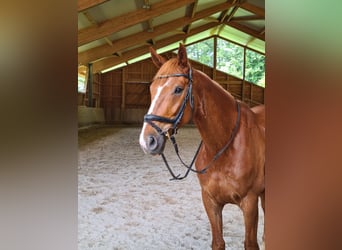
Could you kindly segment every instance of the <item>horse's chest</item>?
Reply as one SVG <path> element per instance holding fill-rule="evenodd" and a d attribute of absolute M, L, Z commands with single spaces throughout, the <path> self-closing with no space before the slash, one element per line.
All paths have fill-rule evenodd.
<path fill-rule="evenodd" d="M 230 177 L 219 172 L 214 172 L 201 181 L 201 177 L 200 179 L 201 185 L 204 192 L 208 193 L 210 197 L 211 197 L 220 203 L 239 203 L 241 199 L 245 194 L 246 190 L 239 185 L 239 182 Z"/>
<path fill-rule="evenodd" d="M 253 188 L 254 182 L 259 173 L 259 169 L 261 165 L 257 152 L 256 147 L 246 147 L 248 146 L 239 147 L 242 145 L 246 145 L 245 140 L 244 142 L 245 137 L 241 136 L 236 138 L 236 143 L 212 164 L 206 174 L 202 175 L 198 175 L 202 189 L 207 194 L 218 202 L 223 204 L 228 203 L 234 203 L 238 204 L 251 188 Z M 204 147 L 196 162 L 196 166 L 201 169 L 209 163 L 214 156 L 207 154 L 205 147 Z"/>

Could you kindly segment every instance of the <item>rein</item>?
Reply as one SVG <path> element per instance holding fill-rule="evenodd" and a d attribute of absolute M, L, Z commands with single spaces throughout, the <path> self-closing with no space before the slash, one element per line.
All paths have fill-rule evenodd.
<path fill-rule="evenodd" d="M 236 101 L 237 107 L 237 119 L 233 130 L 227 142 L 215 155 L 212 159 L 203 169 L 199 170 L 192 169 L 193 164 L 197 156 L 202 145 L 203 141 L 201 141 L 191 162 L 189 166 L 184 162 L 180 156 L 178 151 L 178 147 L 175 139 L 174 134 L 170 136 L 170 139 L 174 147 L 176 154 L 178 157 L 183 166 L 187 168 L 186 172 L 181 178 L 179 173 L 177 177 L 173 172 L 168 163 L 166 158 L 163 153 L 161 155 L 168 170 L 173 178 L 169 180 L 181 180 L 187 177 L 190 171 L 194 172 L 198 174 L 205 174 L 206 172 L 212 165 L 228 148 L 237 134 L 240 123 L 241 115 L 240 106 L 239 102 Z"/>
<path fill-rule="evenodd" d="M 202 139 L 189 166 L 183 161 L 179 154 L 178 148 L 175 137 L 175 134 L 177 130 L 177 126 L 182 118 L 183 116 L 187 101 L 188 101 L 190 97 L 190 105 L 193 113 L 194 104 L 193 106 L 192 85 L 193 80 L 192 77 L 192 68 L 189 69 L 189 74 L 185 74 L 179 73 L 180 74 L 161 75 L 157 77 L 159 79 L 173 77 L 186 77 L 189 81 L 187 92 L 180 109 L 177 114 L 176 117 L 171 119 L 166 117 L 159 116 L 151 114 L 146 114 L 144 117 L 144 121 L 151 125 L 159 134 L 164 135 L 168 137 L 172 143 L 175 150 L 176 154 L 183 166 L 187 168 L 186 173 L 180 177 L 181 174 L 175 175 L 169 165 L 164 153 L 160 153 L 168 170 L 173 178 L 169 180 L 181 180 L 187 177 L 190 171 L 200 174 L 204 174 L 212 165 L 223 153 L 230 145 L 237 134 L 240 123 L 241 113 L 240 109 L 240 105 L 238 101 L 236 101 L 237 111 L 237 119 L 233 130 L 226 144 L 217 152 L 213 158 L 202 170 L 198 170 L 192 169 L 194 161 L 197 157 L 203 142 Z M 162 131 L 162 129 L 156 125 L 153 121 L 168 123 L 172 124 L 173 133 L 171 135 L 166 131 Z"/>

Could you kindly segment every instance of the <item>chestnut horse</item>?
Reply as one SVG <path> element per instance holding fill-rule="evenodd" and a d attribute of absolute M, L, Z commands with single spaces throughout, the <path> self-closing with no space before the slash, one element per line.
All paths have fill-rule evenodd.
<path fill-rule="evenodd" d="M 237 100 L 217 83 L 200 71 L 193 69 L 189 63 L 185 47 L 180 43 L 177 57 L 168 60 L 157 54 L 153 48 L 150 49 L 153 63 L 160 68 L 151 85 L 151 105 L 144 119 L 144 124 L 140 136 L 140 144 L 145 153 L 154 155 L 163 154 L 166 138 L 174 136 L 175 131 L 184 124 L 188 123 L 191 119 L 199 131 L 202 141 L 195 158 L 195 166 L 202 192 L 202 200 L 211 225 L 212 237 L 212 249 L 226 249 L 222 231 L 222 210 L 225 204 L 230 203 L 238 205 L 243 212 L 245 228 L 245 235 L 244 248 L 250 250 L 259 249 L 257 238 L 258 214 L 258 197 L 260 197 L 263 210 L 265 209 L 265 184 L 264 180 L 265 172 L 265 114 L 263 105 L 251 109 L 245 104 Z"/>

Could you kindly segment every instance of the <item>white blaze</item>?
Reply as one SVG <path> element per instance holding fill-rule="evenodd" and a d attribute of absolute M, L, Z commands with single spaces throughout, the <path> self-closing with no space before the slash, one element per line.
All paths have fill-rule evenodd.
<path fill-rule="evenodd" d="M 152 114 L 155 107 L 157 101 L 164 87 L 165 87 L 169 84 L 169 80 L 167 80 L 163 85 L 158 87 L 157 90 L 157 92 L 151 103 L 150 107 L 147 114 Z M 146 127 L 147 123 L 145 122 L 144 122 L 142 130 L 140 134 L 139 141 L 140 144 L 144 152 L 146 153 L 147 148 L 145 139 L 144 138 L 144 134 Z"/>

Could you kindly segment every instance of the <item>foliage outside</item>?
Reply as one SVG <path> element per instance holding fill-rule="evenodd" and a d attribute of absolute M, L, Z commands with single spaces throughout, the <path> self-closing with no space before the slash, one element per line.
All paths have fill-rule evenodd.
<path fill-rule="evenodd" d="M 213 38 L 209 38 L 209 39 L 190 45 L 186 47 L 188 56 L 190 59 L 201 62 L 202 63 L 211 67 L 213 67 L 214 63 L 214 40 Z"/>
<path fill-rule="evenodd" d="M 237 77 L 243 80 L 244 47 L 243 47 L 227 41 L 223 39 L 217 38 L 217 69 L 224 72 Z M 245 79 L 250 82 L 254 83 L 260 86 L 265 87 L 265 56 L 251 50 L 246 49 L 246 58 Z M 209 39 L 187 46 L 188 57 L 193 60 L 198 61 L 213 68 L 214 62 L 213 63 L 214 56 L 214 38 L 209 38 Z"/>
<path fill-rule="evenodd" d="M 239 46 L 235 44 L 222 39 L 217 39 L 217 69 L 237 77 L 241 79 L 243 78 L 243 69 L 244 51 L 243 47 Z"/>
<path fill-rule="evenodd" d="M 245 78 L 246 80 L 254 83 L 263 87 L 265 87 L 265 56 L 250 50 L 246 50 L 246 67 Z"/>

